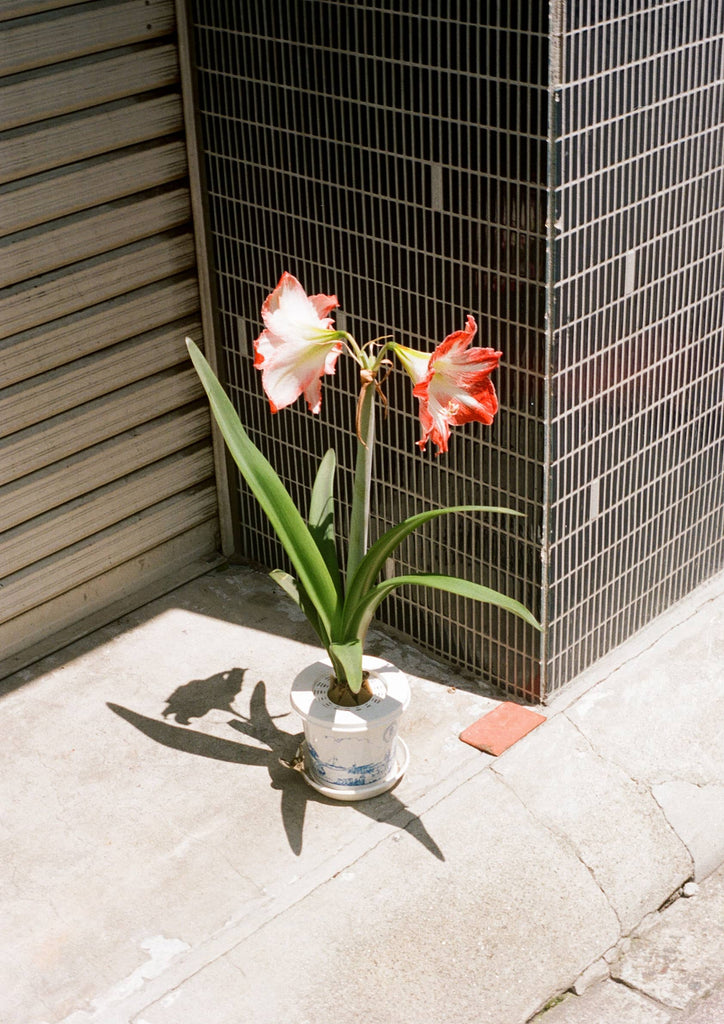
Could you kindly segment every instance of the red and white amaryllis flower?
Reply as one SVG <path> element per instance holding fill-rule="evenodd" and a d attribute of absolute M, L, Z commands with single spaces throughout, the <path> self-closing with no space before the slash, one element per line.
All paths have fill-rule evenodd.
<path fill-rule="evenodd" d="M 308 296 L 299 281 L 292 275 L 285 271 L 276 287 L 263 303 L 261 314 L 266 328 L 254 342 L 255 357 L 254 366 L 262 370 L 262 382 L 273 412 L 291 404 L 303 393 L 311 413 L 319 413 L 321 408 L 321 379 L 325 374 L 334 375 L 336 361 L 342 349 L 343 332 L 335 330 L 333 321 L 328 314 L 339 304 L 336 296 L 320 294 Z"/>
<path fill-rule="evenodd" d="M 396 345 L 394 351 L 415 383 L 413 393 L 420 401 L 419 414 L 424 434 L 418 444 L 424 450 L 429 439 L 438 446 L 438 453 L 447 452 L 450 427 L 473 421 L 491 424 L 498 409 L 497 395 L 489 376 L 499 363 L 502 353 L 489 348 L 470 347 L 477 330 L 475 319 L 468 315 L 465 329 L 451 334 L 428 356 L 415 350 Z"/>

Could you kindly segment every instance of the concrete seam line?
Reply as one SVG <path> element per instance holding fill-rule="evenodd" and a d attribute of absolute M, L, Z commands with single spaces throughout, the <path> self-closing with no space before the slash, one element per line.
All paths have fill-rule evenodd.
<path fill-rule="evenodd" d="M 436 807 L 462 785 L 485 772 L 490 764 L 480 764 L 474 759 L 417 799 L 415 809 L 401 808 L 385 823 L 391 826 L 390 831 L 374 842 L 365 841 L 365 834 L 350 842 L 343 849 L 296 880 L 293 886 L 280 886 L 269 889 L 266 896 L 251 910 L 227 928 L 217 931 L 181 956 L 156 978 L 150 979 L 144 988 L 113 1008 L 113 1015 L 108 1017 L 108 1008 L 102 1021 L 89 1017 L 86 1024 L 126 1024 L 130 1021 L 138 1021 L 151 1006 L 174 992 L 194 976 L 221 958 L 344 871 L 349 869 L 366 855 L 408 828 L 411 823 Z"/>
<path fill-rule="evenodd" d="M 621 978 L 611 976 L 608 983 L 615 985 L 619 985 L 624 988 L 635 993 L 640 997 L 646 1000 L 649 1004 L 670 1014 L 676 1011 L 676 1008 L 661 1002 L 633 984 Z"/>
<path fill-rule="evenodd" d="M 691 875 L 689 880 L 693 879 L 696 869 L 695 859 L 692 851 L 684 839 L 679 833 L 673 823 L 668 816 L 665 808 L 653 791 L 653 786 L 648 789 L 652 798 L 660 809 L 663 816 L 668 826 L 677 837 L 686 850 L 691 862 Z"/>

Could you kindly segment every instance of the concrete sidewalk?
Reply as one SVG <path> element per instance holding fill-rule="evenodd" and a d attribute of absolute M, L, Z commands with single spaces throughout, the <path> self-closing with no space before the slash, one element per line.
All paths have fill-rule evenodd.
<path fill-rule="evenodd" d="M 493 708 L 498 700 L 410 647 L 376 633 L 368 652 L 387 657 L 410 675 L 414 699 L 401 728 L 412 757 L 407 774 L 394 791 L 368 802 L 342 806 L 319 796 L 280 762 L 296 751 L 301 727 L 288 708 L 292 676 L 317 653 L 300 613 L 263 574 L 237 567 L 210 573 L 8 680 L 0 702 L 5 750 L 0 847 L 3 871 L 0 1019 L 6 1024 L 375 1024 L 394 1020 L 400 1024 L 524 1024 L 571 986 L 599 978 L 626 945 L 626 938 L 690 879 L 702 880 L 724 860 L 724 585 L 719 576 L 595 668 L 544 712 L 550 719 L 496 760 L 459 742 L 459 731 Z"/>
<path fill-rule="evenodd" d="M 647 917 L 630 940 L 622 942 L 610 964 L 604 959 L 605 971 L 595 980 L 596 969 L 579 979 L 575 987 L 581 994 L 567 993 L 546 1012 L 535 1018 L 536 1024 L 687 1024 L 722 1024 L 724 1020 L 724 867 L 720 867 L 700 885 L 692 882 L 685 884 L 683 898 Z"/>

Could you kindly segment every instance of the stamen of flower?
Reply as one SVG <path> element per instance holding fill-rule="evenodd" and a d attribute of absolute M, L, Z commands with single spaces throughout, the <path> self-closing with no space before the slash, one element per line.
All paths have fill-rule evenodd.
<path fill-rule="evenodd" d="M 393 335 L 387 335 L 385 336 L 380 336 L 369 341 L 365 343 L 362 347 L 363 350 L 370 348 L 380 342 L 389 340 L 393 338 Z M 389 346 L 385 346 L 386 348 Z"/>

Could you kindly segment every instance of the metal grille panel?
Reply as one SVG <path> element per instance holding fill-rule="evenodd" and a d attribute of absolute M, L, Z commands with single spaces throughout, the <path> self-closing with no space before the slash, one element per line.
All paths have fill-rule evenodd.
<path fill-rule="evenodd" d="M 392 413 L 384 425 L 375 474 L 374 532 L 424 507 L 469 502 L 511 505 L 527 518 L 482 524 L 473 516 L 409 539 L 395 571 L 440 570 L 488 583 L 524 601 L 548 622 L 546 645 L 514 619 L 430 592 L 404 593 L 384 605 L 385 622 L 457 665 L 524 699 L 548 696 L 723 565 L 724 559 L 722 248 L 724 122 L 723 67 L 724 8 L 715 3 L 580 0 L 548 3 L 411 2 L 306 0 L 239 5 L 192 0 L 210 224 L 226 374 L 241 416 L 303 505 L 316 461 L 330 444 L 338 450 L 342 504 L 349 500 L 354 451 L 351 429 L 357 386 L 344 369 L 325 391 L 321 420 L 296 407 L 272 419 L 249 357 L 263 299 L 287 268 L 311 291 L 337 292 L 343 305 L 342 323 L 362 341 L 391 332 L 428 349 L 475 314 L 485 343 L 505 352 L 496 380 L 502 408 L 493 428 L 458 428 L 448 456 L 419 455 L 415 403 L 401 374 L 389 380 Z M 281 564 L 283 555 L 244 489 L 238 491 L 241 553 L 266 565 Z"/>
<path fill-rule="evenodd" d="M 404 4 L 277 1 L 263 4 L 194 3 L 193 9 L 201 113 L 222 337 L 228 380 L 245 421 L 297 498 L 305 503 L 314 462 L 330 444 L 338 448 L 342 499 L 349 499 L 354 454 L 353 421 L 356 384 L 342 369 L 333 385 L 325 384 L 321 420 L 313 419 L 300 405 L 271 419 L 249 356 L 263 299 L 286 268 L 310 290 L 339 294 L 346 326 L 361 342 L 388 333 L 428 350 L 475 314 L 484 343 L 503 349 L 506 361 L 496 378 L 502 408 L 494 428 L 458 428 L 448 456 L 420 455 L 415 401 L 401 372 L 388 382 L 392 413 L 381 428 L 373 506 L 374 533 L 428 506 L 474 502 L 515 507 L 526 513 L 526 521 L 467 517 L 432 528 L 403 547 L 395 571 L 444 570 L 493 585 L 536 607 L 541 593 L 537 535 L 542 515 L 542 410 L 547 128 L 547 31 L 539 10 L 521 2 L 481 24 L 479 3 Z M 457 664 L 526 697 L 538 687 L 539 640 L 511 617 L 432 592 L 416 591 L 389 599 L 381 614 L 387 623 Z M 253 503 L 240 491 L 241 552 L 269 566 L 283 559 Z"/>
<path fill-rule="evenodd" d="M 549 608 L 550 663 L 547 690 L 556 689 L 683 596 L 724 564 L 724 486 L 723 461 L 724 343 L 723 330 L 724 126 L 723 51 L 724 8 L 718 3 L 577 3 L 568 5 L 557 151 L 559 275 L 555 283 L 558 326 L 552 342 L 556 401 L 550 426 L 553 452 Z"/>

